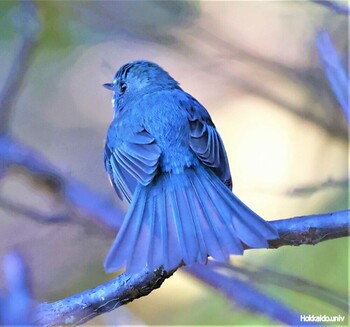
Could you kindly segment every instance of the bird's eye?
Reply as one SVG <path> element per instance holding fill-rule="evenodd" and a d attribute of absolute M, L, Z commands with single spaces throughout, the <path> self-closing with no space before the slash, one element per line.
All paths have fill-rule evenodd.
<path fill-rule="evenodd" d="M 119 93 L 121 94 L 125 93 L 125 92 L 127 88 L 127 84 L 125 82 L 121 82 L 119 85 Z"/>

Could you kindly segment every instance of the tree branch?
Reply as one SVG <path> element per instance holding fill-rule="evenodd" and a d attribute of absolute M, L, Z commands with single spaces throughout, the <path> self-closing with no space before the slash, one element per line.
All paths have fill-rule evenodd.
<path fill-rule="evenodd" d="M 12 65 L 10 69 L 1 93 L 0 94 L 0 134 L 7 132 L 9 127 L 11 111 L 13 107 L 13 103 L 19 92 L 24 82 L 27 71 L 37 45 L 40 31 L 41 28 L 37 13 L 36 4 L 32 1 L 20 1 L 20 12 L 18 15 L 18 20 L 17 25 L 19 25 L 20 42 L 18 50 L 14 57 Z"/>
<path fill-rule="evenodd" d="M 313 215 L 296 217 L 273 221 L 270 221 L 279 232 L 279 239 L 269 241 L 269 248 L 277 248 L 288 245 L 291 246 L 297 246 L 307 244 L 315 245 L 320 242 L 332 239 L 348 236 L 350 235 L 349 224 L 350 226 L 350 210 L 345 210 L 341 211 L 322 214 L 317 214 Z"/>
<path fill-rule="evenodd" d="M 79 325 L 103 313 L 114 310 L 122 305 L 141 297 L 147 295 L 154 290 L 160 287 L 164 280 L 172 275 L 175 271 L 167 273 L 160 268 L 158 270 L 150 272 L 145 270 L 139 273 L 130 275 L 123 274 L 112 280 L 97 287 L 58 301 L 53 303 L 43 303 L 38 306 L 36 312 L 36 323 L 42 326 L 69 325 Z"/>
<path fill-rule="evenodd" d="M 123 274 L 111 281 L 95 288 L 52 303 L 45 303 L 38 306 L 37 311 L 37 323 L 46 326 L 83 323 L 102 313 L 113 310 L 120 306 L 140 297 L 147 295 L 153 290 L 160 287 L 164 280 L 172 275 L 175 270 L 169 273 L 160 268 L 154 272 L 144 271 L 140 273 L 131 275 Z M 290 218 L 271 222 L 278 230 L 280 238 L 269 242 L 269 248 L 276 248 L 287 245 L 315 244 L 327 240 L 349 235 L 349 210 L 317 215 Z M 288 323 L 295 322 L 297 313 L 280 304 L 269 308 L 261 304 L 268 300 L 271 307 L 276 300 L 269 299 L 261 293 L 258 298 L 253 297 L 252 301 L 259 299 L 256 303 L 251 304 L 255 311 L 265 314 L 274 319 Z M 228 281 L 225 280 L 221 282 L 217 281 L 215 287 L 232 299 L 249 308 L 248 298 L 238 292 L 226 289 Z M 216 280 L 217 275 L 209 273 L 204 276 L 200 269 L 206 269 L 206 265 L 199 268 L 187 268 L 194 275 L 198 276 L 206 282 L 208 278 Z M 244 288 L 243 284 L 236 281 L 231 281 L 238 288 Z M 258 294 L 256 289 L 251 288 L 250 293 Z"/>

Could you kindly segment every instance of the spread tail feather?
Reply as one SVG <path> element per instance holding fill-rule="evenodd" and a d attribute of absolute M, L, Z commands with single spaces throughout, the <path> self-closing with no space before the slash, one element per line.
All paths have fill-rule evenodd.
<path fill-rule="evenodd" d="M 125 267 L 127 272 L 136 272 L 146 267 L 150 270 L 156 269 L 162 265 L 166 271 L 174 269 L 183 262 L 187 265 L 197 262 L 206 262 L 208 255 L 219 261 L 227 261 L 230 254 L 243 254 L 243 243 L 253 248 L 265 248 L 269 246 L 267 241 L 278 237 L 278 233 L 271 225 L 256 214 L 237 198 L 220 180 L 212 171 L 203 167 L 187 168 L 183 174 L 163 174 L 157 177 L 147 186 L 138 185 L 135 191 L 131 205 L 116 239 L 105 260 L 105 271 L 110 272 Z"/>

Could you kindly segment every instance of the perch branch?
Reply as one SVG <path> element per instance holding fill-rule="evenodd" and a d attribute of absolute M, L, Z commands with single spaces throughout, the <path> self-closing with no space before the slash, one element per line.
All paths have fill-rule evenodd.
<path fill-rule="evenodd" d="M 58 301 L 53 303 L 46 303 L 40 304 L 37 308 L 37 321 L 40 325 L 49 326 L 69 324 L 80 324 L 87 321 L 100 314 L 114 309 L 135 299 L 148 294 L 154 289 L 158 288 L 166 278 L 170 277 L 174 271 L 169 274 L 160 269 L 154 272 L 150 272 L 144 271 L 138 274 L 131 275 L 123 274 L 111 281 L 97 287 Z M 318 215 L 306 216 L 285 219 L 271 222 L 278 230 L 280 238 L 269 242 L 269 248 L 276 248 L 287 245 L 315 244 L 330 239 L 338 238 L 349 235 L 349 210 Z M 284 306 L 279 309 L 275 307 L 270 307 L 263 312 L 263 307 L 261 304 L 268 299 L 262 300 L 263 294 L 259 294 L 259 299 L 263 302 L 252 304 L 252 306 L 255 310 L 265 314 L 274 319 L 285 319 L 285 323 L 295 321 L 296 313 L 293 311 L 285 308 Z M 244 298 L 240 292 L 234 292 L 231 288 L 226 295 L 231 299 L 235 296 L 235 302 L 240 302 L 243 306 L 248 307 L 248 298 Z M 224 293 L 228 282 L 226 280 L 221 283 L 217 282 L 215 287 Z M 195 268 L 193 275 L 201 274 L 203 280 L 216 277 L 212 274 L 208 273 L 207 277 L 202 276 L 199 268 Z M 243 287 L 242 283 L 235 281 L 236 287 L 241 288 Z M 269 298 L 270 306 L 276 301 Z M 252 288 L 250 293 L 258 291 Z M 284 311 L 285 318 L 280 317 Z M 201 269 L 206 269 L 203 265 Z M 243 298 L 245 302 L 241 302 Z"/>
<path fill-rule="evenodd" d="M 309 244 L 314 245 L 320 242 L 332 239 L 349 236 L 350 232 L 349 228 L 350 224 L 350 210 L 345 210 L 323 214 L 317 214 L 313 215 L 296 217 L 273 221 L 271 222 L 278 231 L 279 233 L 279 238 L 275 240 L 269 241 L 269 248 L 277 248 L 288 245 L 291 246 L 297 246 L 305 244 Z"/>
<path fill-rule="evenodd" d="M 123 274 L 112 280 L 97 287 L 58 301 L 53 303 L 43 303 L 38 306 L 36 312 L 36 323 L 42 326 L 69 325 L 79 325 L 103 313 L 114 310 L 122 305 L 132 301 L 140 297 L 147 295 L 155 289 L 159 288 L 165 279 L 171 276 L 175 270 L 172 272 L 168 273 L 161 269 L 149 272 L 145 270 L 139 273 L 130 275 Z"/>

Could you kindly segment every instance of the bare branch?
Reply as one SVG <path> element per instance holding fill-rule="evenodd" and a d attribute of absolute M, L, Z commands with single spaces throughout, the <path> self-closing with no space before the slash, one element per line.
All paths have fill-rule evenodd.
<path fill-rule="evenodd" d="M 38 18 L 36 6 L 33 1 L 20 1 L 20 11 L 17 18 L 18 20 L 20 38 L 18 51 L 14 56 L 13 62 L 0 95 L 0 134 L 7 132 L 9 127 L 11 111 L 14 103 L 24 82 L 27 71 L 37 45 L 40 31 L 40 23 Z"/>
<path fill-rule="evenodd" d="M 130 275 L 123 274 L 112 280 L 95 288 L 72 296 L 53 303 L 43 303 L 38 306 L 36 312 L 37 316 L 36 323 L 42 326 L 69 325 L 76 325 L 81 324 L 103 313 L 114 310 L 122 305 L 141 297 L 147 295 L 155 289 L 159 288 L 165 279 L 171 276 L 175 271 L 168 273 L 161 269 L 150 272 L 145 270 L 139 273 Z"/>
<path fill-rule="evenodd" d="M 334 212 L 323 214 L 319 214 L 307 216 L 303 216 L 279 220 L 273 221 L 271 222 L 278 231 L 279 233 L 279 239 L 269 241 L 269 248 L 277 248 L 288 245 L 293 246 L 297 246 L 305 244 L 309 244 L 313 245 L 323 241 L 349 236 L 350 234 L 350 210 L 345 210 L 343 211 Z"/>
<path fill-rule="evenodd" d="M 111 281 L 95 288 L 52 303 L 45 303 L 38 306 L 37 311 L 37 322 L 42 325 L 49 326 L 67 324 L 79 324 L 87 321 L 100 314 L 114 309 L 135 299 L 148 294 L 154 289 L 158 288 L 166 278 L 170 277 L 174 272 L 168 273 L 160 269 L 154 272 L 144 271 L 138 274 L 129 275 L 123 274 Z M 271 249 L 286 245 L 315 244 L 330 239 L 349 235 L 349 210 L 332 213 L 292 218 L 271 222 L 278 230 L 280 238 L 269 243 Z M 249 293 L 259 295 L 259 303 L 250 303 L 255 311 L 263 312 L 272 318 L 285 323 L 295 322 L 296 316 L 295 312 L 278 303 L 262 294 L 258 294 L 254 288 L 250 288 Z M 239 292 L 234 292 L 230 289 L 225 291 L 228 281 L 221 282 L 214 285 L 222 292 L 226 292 L 228 297 L 249 308 L 249 299 Z M 205 265 L 200 268 L 195 268 L 193 274 L 206 281 L 215 275 L 204 276 L 201 269 L 205 269 Z M 275 302 L 276 306 L 264 311 L 262 305 L 268 300 L 271 305 Z M 231 281 L 240 289 L 249 287 L 237 281 Z M 256 297 L 251 300 L 255 301 Z"/>

